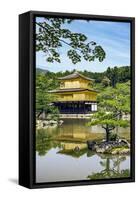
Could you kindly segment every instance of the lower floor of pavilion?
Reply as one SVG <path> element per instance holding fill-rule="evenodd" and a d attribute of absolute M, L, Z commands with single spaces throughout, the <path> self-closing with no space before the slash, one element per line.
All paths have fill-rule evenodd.
<path fill-rule="evenodd" d="M 58 107 L 59 112 L 62 114 L 86 114 L 94 112 L 98 111 L 97 110 L 97 102 L 95 101 L 65 101 L 61 102 L 53 102 L 56 107 Z"/>

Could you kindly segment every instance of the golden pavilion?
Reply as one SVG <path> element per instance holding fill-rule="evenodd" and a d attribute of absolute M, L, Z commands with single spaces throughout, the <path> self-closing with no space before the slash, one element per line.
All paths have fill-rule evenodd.
<path fill-rule="evenodd" d="M 97 111 L 97 102 L 96 100 L 98 91 L 92 89 L 91 85 L 94 80 L 87 77 L 75 71 L 74 73 L 64 77 L 58 78 L 58 79 L 60 82 L 60 89 L 49 91 L 57 96 L 57 100 L 53 102 L 55 106 L 57 106 L 61 114 L 86 114 L 91 113 Z"/>

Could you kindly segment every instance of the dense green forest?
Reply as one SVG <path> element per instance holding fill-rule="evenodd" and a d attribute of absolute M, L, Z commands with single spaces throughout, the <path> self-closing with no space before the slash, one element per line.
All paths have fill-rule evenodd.
<path fill-rule="evenodd" d="M 93 72 L 85 70 L 83 71 L 77 71 L 80 73 L 90 78 L 95 80 L 95 83 L 101 83 L 106 86 L 107 84 L 107 87 L 109 82 L 111 83 L 108 85 L 113 85 L 111 86 L 115 87 L 116 83 L 123 83 L 129 81 L 131 76 L 130 67 L 128 66 L 124 66 L 120 67 L 112 67 L 114 68 L 108 67 L 106 71 L 102 72 Z M 53 79 L 53 84 L 49 87 L 56 88 L 58 85 L 57 78 L 59 77 L 63 77 L 73 73 L 75 70 L 75 69 L 71 71 L 66 70 L 66 71 L 55 72 L 51 72 L 47 70 L 42 70 L 44 69 L 37 68 L 36 71 L 36 78 L 41 75 L 43 74 L 44 75 L 49 79 Z"/>

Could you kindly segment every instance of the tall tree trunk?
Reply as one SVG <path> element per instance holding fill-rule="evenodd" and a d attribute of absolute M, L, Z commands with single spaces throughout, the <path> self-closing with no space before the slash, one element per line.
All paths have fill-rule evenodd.
<path fill-rule="evenodd" d="M 116 127 L 112 127 L 112 128 L 107 124 L 104 126 L 101 127 L 104 128 L 106 132 L 106 142 L 109 142 L 110 138 L 111 131 Z"/>
<path fill-rule="evenodd" d="M 110 141 L 109 140 L 109 132 L 110 131 L 106 130 L 106 142 Z"/>
<path fill-rule="evenodd" d="M 106 142 L 109 142 L 110 131 L 108 125 L 106 125 L 106 130 L 105 128 L 106 132 Z"/>

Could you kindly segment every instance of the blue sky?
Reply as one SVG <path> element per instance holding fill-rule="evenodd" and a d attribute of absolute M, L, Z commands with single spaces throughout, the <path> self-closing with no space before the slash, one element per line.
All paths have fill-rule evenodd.
<path fill-rule="evenodd" d="M 92 62 L 88 62 L 83 60 L 79 63 L 74 65 L 69 59 L 66 54 L 66 52 L 68 48 L 69 47 L 63 44 L 63 48 L 62 46 L 59 51 L 61 56 L 61 63 L 53 62 L 55 63 L 48 63 L 46 60 L 45 54 L 41 52 L 37 52 L 36 55 L 36 67 L 39 68 L 46 69 L 50 71 L 56 72 L 61 71 L 77 69 L 78 70 L 86 70 L 94 72 L 102 72 L 106 70 L 108 66 L 112 67 L 117 66 L 130 66 L 130 23 L 126 22 L 116 22 L 94 21 L 92 20 L 88 22 L 84 20 L 75 20 L 70 24 L 64 25 L 64 28 L 69 28 L 72 32 L 83 33 L 87 36 L 88 40 L 88 42 L 93 41 L 102 46 L 106 53 L 106 57 L 103 62 L 96 61 Z M 38 18 L 35 20 L 39 21 L 43 21 L 43 18 Z"/>

